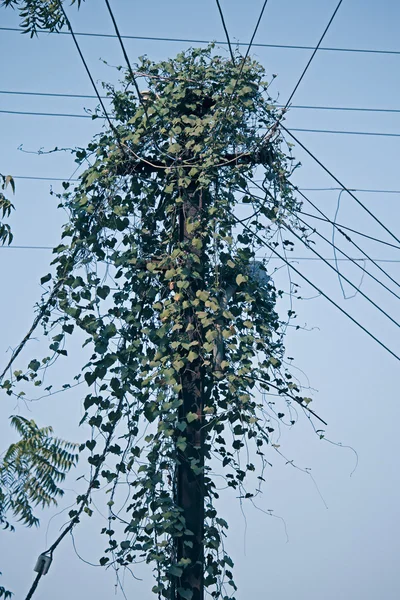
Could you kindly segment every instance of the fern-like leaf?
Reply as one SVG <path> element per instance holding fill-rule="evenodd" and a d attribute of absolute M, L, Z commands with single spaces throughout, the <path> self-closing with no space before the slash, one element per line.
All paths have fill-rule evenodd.
<path fill-rule="evenodd" d="M 34 507 L 39 506 L 43 508 L 52 504 L 57 504 L 57 498 L 63 495 L 63 491 L 58 485 L 64 481 L 67 472 L 76 464 L 78 456 L 76 452 L 76 445 L 52 436 L 53 431 L 51 427 L 39 428 L 34 421 L 16 415 L 11 417 L 11 424 L 17 431 L 21 438 L 18 442 L 11 444 L 5 453 L 0 464 L 0 523 L 4 528 L 11 527 L 5 515 L 8 511 L 12 513 L 14 517 L 28 526 L 38 525 L 39 520 L 33 513 Z"/>

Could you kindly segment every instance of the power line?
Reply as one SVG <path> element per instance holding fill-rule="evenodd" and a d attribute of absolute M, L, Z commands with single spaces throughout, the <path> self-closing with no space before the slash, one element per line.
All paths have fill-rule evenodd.
<path fill-rule="evenodd" d="M 338 224 L 328 218 L 323 211 L 312 202 L 304 193 L 294 186 L 293 186 L 300 194 L 311 206 L 337 229 L 345 238 L 348 241 L 356 248 L 361 252 L 366 259 L 370 259 L 369 255 L 355 242 L 346 234 L 341 230 Z M 375 266 L 379 270 L 389 279 L 397 286 L 400 287 L 399 283 L 385 270 L 378 264 L 374 262 Z"/>
<path fill-rule="evenodd" d="M 400 109 L 377 108 L 359 107 L 326 106 L 303 105 L 291 105 L 290 109 L 318 110 L 333 111 L 348 111 L 361 112 L 384 113 L 392 113 L 396 114 L 400 113 Z M 74 98 L 87 99 L 98 99 L 97 95 L 85 94 L 62 93 L 50 92 L 15 91 L 13 90 L 0 90 L 0 94 L 7 95 L 33 96 L 44 97 Z M 281 104 L 275 104 L 276 108 L 282 108 L 285 106 Z M 104 100 L 111 99 L 107 96 L 100 96 Z"/>
<path fill-rule="evenodd" d="M 345 233 L 341 229 L 339 225 L 335 222 L 329 219 L 326 214 L 313 203 L 300 189 L 293 185 L 294 184 L 288 183 L 295 190 L 320 214 L 321 214 L 325 221 L 330 223 L 339 233 L 360 252 L 361 252 L 365 259 L 370 260 L 376 267 L 379 270 L 389 279 L 397 286 L 400 287 L 400 284 L 384 269 L 380 265 L 373 261 L 369 255 L 355 242 Z M 256 181 L 252 181 L 253 184 L 265 193 L 265 191 Z M 245 175 L 245 177 L 251 181 L 249 177 Z M 386 287 L 383 283 L 382 285 Z"/>
<path fill-rule="evenodd" d="M 147 112 L 147 108 L 145 102 L 144 102 L 137 83 L 136 78 L 133 72 L 129 58 L 122 40 L 116 20 L 108 0 L 105 0 L 106 5 L 108 10 L 119 42 L 124 56 L 125 61 L 128 67 L 128 69 L 137 93 L 139 102 L 140 102 L 143 108 L 147 118 L 148 118 Z"/>
<path fill-rule="evenodd" d="M 35 176 L 17 175 L 13 175 L 14 179 L 28 180 L 51 181 L 65 181 L 78 182 L 80 179 L 73 179 L 57 177 Z M 382 189 L 371 189 L 355 188 L 349 187 L 348 189 L 354 192 L 370 193 L 391 194 L 400 194 L 400 190 Z M 338 187 L 316 188 L 299 188 L 295 186 L 297 191 L 339 191 L 344 188 Z"/>
<path fill-rule="evenodd" d="M 246 50 L 246 52 L 241 62 L 239 72 L 234 83 L 232 91 L 229 98 L 228 103 L 225 109 L 223 117 L 221 120 L 220 125 L 224 123 L 226 119 L 229 108 L 230 109 L 234 95 L 244 68 L 245 63 L 248 56 L 251 48 L 260 23 L 266 7 L 268 0 L 264 0 L 262 8 L 251 38 Z"/>
<path fill-rule="evenodd" d="M 240 221 L 230 210 L 229 213 L 236 222 L 244 228 L 251 232 L 251 233 L 260 243 L 262 245 L 266 247 L 285 263 L 314 289 L 334 306 L 361 329 L 377 343 L 399 361 L 400 361 L 400 357 L 391 350 L 373 334 L 353 317 L 331 298 L 316 285 L 313 283 L 290 262 L 282 256 L 274 247 L 264 240 L 248 226 Z"/>
<path fill-rule="evenodd" d="M 381 286 L 398 299 L 400 300 L 400 296 L 393 291 L 385 284 L 355 261 L 345 252 L 326 237 L 316 229 L 312 229 L 312 231 L 327 243 L 334 249 L 335 256 L 334 260 L 335 264 L 339 260 L 336 256 L 336 251 L 340 252 L 345 258 L 353 263 L 372 279 Z M 291 233 L 300 240 L 322 260 L 331 268 L 333 268 L 325 258 L 321 257 L 309 244 L 305 244 L 304 240 L 295 233 L 294 233 L 290 227 L 287 227 Z M 309 228 L 309 224 L 296 214 L 297 219 Z M 337 268 L 335 270 L 340 278 L 348 281 L 346 277 L 341 274 Z M 350 285 L 364 296 L 367 297 L 355 286 L 350 281 Z M 387 316 L 387 313 L 379 309 Z M 391 317 L 388 318 L 393 321 Z"/>
<path fill-rule="evenodd" d="M 143 36 L 121 35 L 122 39 L 144 41 L 156 41 L 177 43 L 200 44 L 210 44 L 212 40 L 180 38 L 170 38 L 154 36 Z M 329 52 L 359 53 L 389 55 L 400 55 L 400 51 L 394 50 L 369 49 L 359 48 L 335 47 L 326 47 L 320 46 L 317 50 Z M 253 42 L 252 46 L 262 48 L 270 48 L 296 50 L 315 50 L 314 46 L 277 44 L 255 43 Z M 116 34 L 107 34 L 91 32 L 75 32 L 75 36 L 116 39 Z M 22 33 L 21 28 L 4 27 L 0 27 L 0 31 L 7 31 L 11 32 Z M 248 42 L 235 42 L 236 46 L 248 47 Z M 213 40 L 216 44 L 223 45 L 227 45 L 227 42 L 223 40 Z M 59 31 L 56 35 L 70 35 L 70 32 L 64 31 Z M 57 33 L 55 32 L 46 32 L 38 31 L 38 34 Z"/>
<path fill-rule="evenodd" d="M 259 16 L 251 38 L 246 51 L 242 64 L 242 66 L 238 79 L 240 78 L 240 75 L 244 65 L 245 61 L 249 54 L 251 48 L 254 44 L 254 39 L 263 16 L 268 0 L 264 0 L 264 2 L 260 12 Z"/>
<path fill-rule="evenodd" d="M 330 111 L 346 111 L 363 112 L 386 113 L 400 113 L 400 109 L 373 108 L 353 107 L 329 106 L 323 106 L 301 105 L 291 105 L 290 109 L 318 110 Z M 283 105 L 275 105 L 278 107 L 283 107 Z"/>
<path fill-rule="evenodd" d="M 109 0 L 105 0 L 105 3 L 111 18 L 115 31 L 117 37 L 126 63 L 133 83 L 137 94 L 138 100 L 143 109 L 144 113 L 146 117 L 146 122 L 149 123 L 149 119 L 148 108 L 143 98 L 141 93 L 134 73 L 126 50 L 122 39 L 119 30 L 115 17 L 110 5 Z M 166 154 L 159 146 L 156 139 L 153 130 L 151 133 L 155 147 L 162 154 Z M 119 144 L 122 145 L 117 132 L 114 127 L 113 130 L 117 136 Z"/>
<path fill-rule="evenodd" d="M 337 274 L 345 281 L 362 296 L 389 320 L 398 327 L 400 328 L 400 324 L 393 318 L 389 314 L 367 295 L 348 278 L 344 275 L 328 261 L 325 261 L 324 257 L 316 250 L 306 243 L 304 239 L 295 232 L 289 225 L 283 224 L 284 227 L 302 243 L 331 269 Z M 323 238 L 322 234 L 318 234 Z"/>
<path fill-rule="evenodd" d="M 337 228 L 344 229 L 360 236 L 395 249 L 400 250 L 400 246 L 391 243 L 381 239 L 359 231 L 339 223 L 335 220 L 334 222 L 313 204 L 302 192 L 307 191 L 307 188 L 299 188 L 290 183 L 293 188 L 301 194 L 303 198 L 307 201 L 323 215 L 323 217 L 319 217 L 313 214 L 302 211 L 296 211 L 296 214 L 301 214 L 330 224 Z M 248 186 L 249 189 L 256 187 L 265 193 L 265 191 L 255 180 L 251 180 L 248 178 L 253 184 L 252 186 Z M 262 198 L 251 193 L 250 195 L 260 200 L 264 200 Z M 341 188 L 329 188 L 334 189 L 341 190 Z M 248 206 L 248 203 L 241 203 Z"/>
<path fill-rule="evenodd" d="M 235 64 L 235 60 L 232 48 L 230 39 L 225 20 L 221 5 L 220 4 L 219 0 L 216 0 L 217 5 L 223 27 L 227 41 L 228 46 L 231 57 L 232 63 Z"/>
<path fill-rule="evenodd" d="M 360 265 L 345 252 L 334 244 L 333 239 L 332 242 L 316 229 L 312 229 L 308 223 L 299 216 L 300 210 L 292 213 L 298 220 L 327 243 L 334 249 L 335 258 L 336 260 L 336 251 L 338 251 L 348 260 L 352 262 L 366 274 L 377 283 L 398 299 L 400 299 L 400 297 L 384 283 Z M 292 229 L 289 225 L 282 223 L 282 226 L 286 228 L 289 231 L 310 250 L 317 255 L 319 259 L 323 261 L 343 279 L 346 281 L 364 297 L 393 322 L 400 327 L 400 324 L 395 321 L 373 301 L 368 297 L 348 279 L 340 273 L 338 269 L 329 264 L 329 262 L 323 257 L 308 243 Z M 335 229 L 336 229 L 349 241 L 353 243 L 351 239 L 339 229 L 338 223 L 330 221 Z M 255 199 L 259 199 L 258 197 L 251 194 Z M 382 270 L 378 265 L 374 265 Z M 359 247 L 355 244 L 354 244 L 357 248 Z M 365 253 L 361 250 L 364 255 Z"/>
<path fill-rule="evenodd" d="M 342 224 L 337 223 L 337 221 L 332 221 L 328 218 L 319 217 L 310 213 L 307 213 L 302 210 L 298 211 L 303 215 L 334 225 L 337 227 L 341 228 L 373 241 L 396 249 L 400 251 L 400 247 L 391 243 L 385 241 L 375 237 L 356 230 Z"/>
<path fill-rule="evenodd" d="M 349 187 L 348 189 L 354 192 L 370 193 L 391 194 L 400 194 L 400 190 L 384 189 L 373 189 L 355 188 Z M 326 187 L 324 188 L 295 188 L 304 191 L 339 191 L 344 188 L 338 187 Z"/>
<path fill-rule="evenodd" d="M 98 99 L 103 110 L 105 116 L 109 124 L 111 129 L 114 131 L 113 125 L 109 117 L 105 106 L 102 98 L 99 93 L 86 61 L 81 50 L 70 22 L 65 11 L 62 1 L 58 0 L 58 2 L 60 9 L 63 14 L 66 23 L 71 34 L 75 45 L 85 69 Z"/>
<path fill-rule="evenodd" d="M 400 259 L 374 259 L 368 258 L 370 259 L 364 258 L 337 258 L 336 260 L 343 262 L 356 261 L 361 262 L 370 261 L 386 263 L 400 263 Z M 288 260 L 303 261 L 319 261 L 323 259 L 316 257 L 288 257 L 287 256 Z M 324 260 L 327 261 L 335 262 L 335 258 L 328 257 L 324 257 Z M 270 257 L 270 258 L 278 260 L 278 257 Z M 264 256 L 259 258 L 266 258 Z"/>
<path fill-rule="evenodd" d="M 84 118 L 93 120 L 100 119 L 106 119 L 110 122 L 117 119 L 108 115 L 104 116 L 95 114 L 91 115 L 86 114 L 58 113 L 27 111 L 0 110 L 0 114 L 9 114 L 23 116 L 48 117 L 69 118 Z M 391 137 L 400 137 L 400 133 L 370 132 L 357 131 L 337 130 L 309 129 L 305 128 L 291 128 L 291 131 L 311 133 L 336 134 L 370 136 Z"/>
<path fill-rule="evenodd" d="M 4 90 L 0 90 L 0 94 L 5 94 L 27 96 L 54 97 L 70 98 L 93 99 L 98 99 L 97 95 L 83 94 L 60 93 L 48 92 L 40 92 L 20 91 Z M 109 99 L 108 96 L 101 96 L 102 99 Z"/>
<path fill-rule="evenodd" d="M 34 176 L 30 176 L 16 175 L 18 176 L 13 176 L 13 179 L 28 180 L 47 181 L 51 181 L 64 182 L 66 181 L 71 182 L 77 182 L 80 180 L 78 179 L 60 178 L 56 177 Z"/>
<path fill-rule="evenodd" d="M 37 250 L 53 250 L 54 246 L 39 246 L 19 245 L 2 245 L 1 247 L 0 245 L 0 249 L 24 249 Z"/>
<path fill-rule="evenodd" d="M 291 126 L 291 131 L 312 133 L 335 134 L 355 135 L 368 136 L 394 137 L 400 137 L 400 133 L 373 132 L 338 130 L 311 129 L 303 128 L 292 128 Z"/>
<path fill-rule="evenodd" d="M 400 259 L 380 258 L 337 258 L 337 261 L 346 262 L 353 262 L 351 261 L 364 262 L 369 261 L 385 263 L 400 263 Z M 53 250 L 55 246 L 48 246 L 14 245 L 8 245 L 4 246 L 0 246 L 0 250 L 12 250 L 16 249 L 23 250 Z M 320 258 L 316 257 L 294 256 L 292 257 L 288 257 L 288 260 L 301 261 L 318 261 L 323 260 L 333 262 L 336 260 L 330 257 L 326 257 Z M 265 258 L 265 256 L 256 256 L 259 258 Z M 270 257 L 273 259 L 279 259 L 276 257 Z"/>
<path fill-rule="evenodd" d="M 333 21 L 343 1 L 344 0 L 339 0 L 339 1 L 330 19 L 319 40 L 315 48 L 314 49 L 312 54 L 294 88 L 286 103 L 285 108 L 287 108 L 295 94 L 299 86 L 310 66 L 321 44 Z"/>
<path fill-rule="evenodd" d="M 91 115 L 87 114 L 59 113 L 40 112 L 34 111 L 0 110 L 0 114 L 10 114 L 24 116 L 36 116 L 66 118 L 85 118 L 93 120 L 100 118 L 108 118 L 104 116 L 95 114 Z M 354 135 L 372 136 L 393 137 L 400 137 L 400 133 L 374 132 L 339 130 L 314 129 L 302 128 L 291 128 L 291 131 L 313 133 L 335 134 Z M 385 113 L 400 113 L 400 109 L 380 109 L 356 107 L 330 107 L 308 106 L 293 106 L 290 108 L 297 109 L 332 110 L 343 111 L 380 112 Z M 107 97 L 103 96 L 72 94 L 29 92 L 24 92 L 0 90 L 0 94 L 14 94 L 32 96 L 65 97 L 99 99 L 107 99 Z M 115 120 L 112 116 L 109 120 Z M 283 105 L 276 105 L 280 107 Z"/>
<path fill-rule="evenodd" d="M 312 157 L 315 162 L 320 165 L 323 170 L 329 174 L 341 187 L 344 190 L 376 221 L 388 234 L 400 244 L 400 239 L 387 228 L 366 206 L 345 186 L 341 182 L 311 151 L 306 148 L 302 142 L 295 136 L 281 123 L 282 130 L 283 129 L 305 150 L 308 155 Z"/>
<path fill-rule="evenodd" d="M 81 114 L 59 113 L 38 112 L 30 111 L 24 111 L 4 110 L 0 110 L 0 114 L 8 114 L 28 116 L 33 116 L 56 117 L 79 118 L 85 118 L 93 120 L 97 118 L 107 118 L 100 116 L 94 115 L 93 117 L 90 115 Z"/>

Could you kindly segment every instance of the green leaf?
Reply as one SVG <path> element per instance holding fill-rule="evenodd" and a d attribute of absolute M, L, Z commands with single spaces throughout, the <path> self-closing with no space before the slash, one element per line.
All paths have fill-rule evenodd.
<path fill-rule="evenodd" d="M 208 330 L 205 336 L 208 342 L 213 342 L 211 341 L 215 340 L 218 335 L 218 332 L 215 330 Z"/>
<path fill-rule="evenodd" d="M 50 273 L 45 276 L 43 276 L 40 280 L 41 285 L 42 285 L 49 281 L 50 279 L 51 281 L 52 275 Z"/>
<path fill-rule="evenodd" d="M 182 149 L 182 147 L 177 143 L 173 143 L 175 144 L 171 144 L 168 148 L 168 152 L 174 154 L 178 154 Z"/>
<path fill-rule="evenodd" d="M 37 372 L 40 367 L 41 363 L 38 360 L 34 359 L 32 360 L 31 360 L 28 366 L 28 368 L 36 372 Z"/>
<path fill-rule="evenodd" d="M 192 412 L 188 412 L 186 416 L 186 419 L 188 423 L 190 423 L 198 419 L 198 415 L 197 414 Z"/>
<path fill-rule="evenodd" d="M 177 448 L 183 452 L 184 452 L 187 446 L 187 443 L 185 438 L 181 436 L 179 436 L 176 443 Z"/>
<path fill-rule="evenodd" d="M 239 286 L 247 281 L 247 277 L 241 274 L 238 274 L 236 277 L 236 282 L 238 286 Z"/>
<path fill-rule="evenodd" d="M 109 295 L 110 291 L 110 287 L 106 285 L 98 287 L 96 292 L 99 297 L 103 299 L 104 299 Z"/>
<path fill-rule="evenodd" d="M 181 577 L 183 570 L 182 568 L 175 565 L 171 565 L 168 570 L 169 574 L 177 577 Z"/>
<path fill-rule="evenodd" d="M 175 370 L 176 371 L 180 371 L 184 366 L 184 362 L 181 360 L 177 360 L 173 362 L 173 366 Z"/>
<path fill-rule="evenodd" d="M 204 302 L 208 300 L 209 296 L 209 292 L 204 290 L 199 290 L 196 292 L 196 296 Z"/>
<path fill-rule="evenodd" d="M 193 595 L 193 594 L 192 590 L 179 587 L 177 591 L 180 596 L 186 600 L 191 600 Z"/>

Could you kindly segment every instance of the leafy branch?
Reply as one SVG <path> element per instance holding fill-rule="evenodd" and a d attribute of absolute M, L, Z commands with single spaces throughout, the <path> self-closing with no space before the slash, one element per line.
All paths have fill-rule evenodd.
<path fill-rule="evenodd" d="M 9 185 L 13 193 L 15 193 L 15 186 L 14 179 L 10 176 L 5 176 L 0 173 L 0 195 L 0 211 L 2 219 L 9 217 L 14 207 L 10 200 L 6 198 L 3 192 Z M 7 223 L 0 221 L 0 244 L 2 245 L 11 243 L 13 239 L 13 235 L 10 227 Z"/>

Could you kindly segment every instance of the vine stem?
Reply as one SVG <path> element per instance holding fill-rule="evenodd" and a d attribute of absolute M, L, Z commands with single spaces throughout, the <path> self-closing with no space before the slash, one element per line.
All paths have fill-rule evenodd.
<path fill-rule="evenodd" d="M 97 479 L 101 468 L 106 458 L 118 421 L 115 422 L 107 437 L 105 445 L 86 492 L 80 502 L 80 506 L 77 513 L 55 541 L 46 552 L 51 555 L 68 533 L 70 533 L 79 522 L 79 518 L 87 504 L 91 492 Z M 34 593 L 43 574 L 44 563 L 42 566 L 31 587 L 25 599 L 26 600 L 30 600 L 33 596 Z M 119 412 L 125 399 L 122 397 L 118 404 L 117 412 Z"/>

